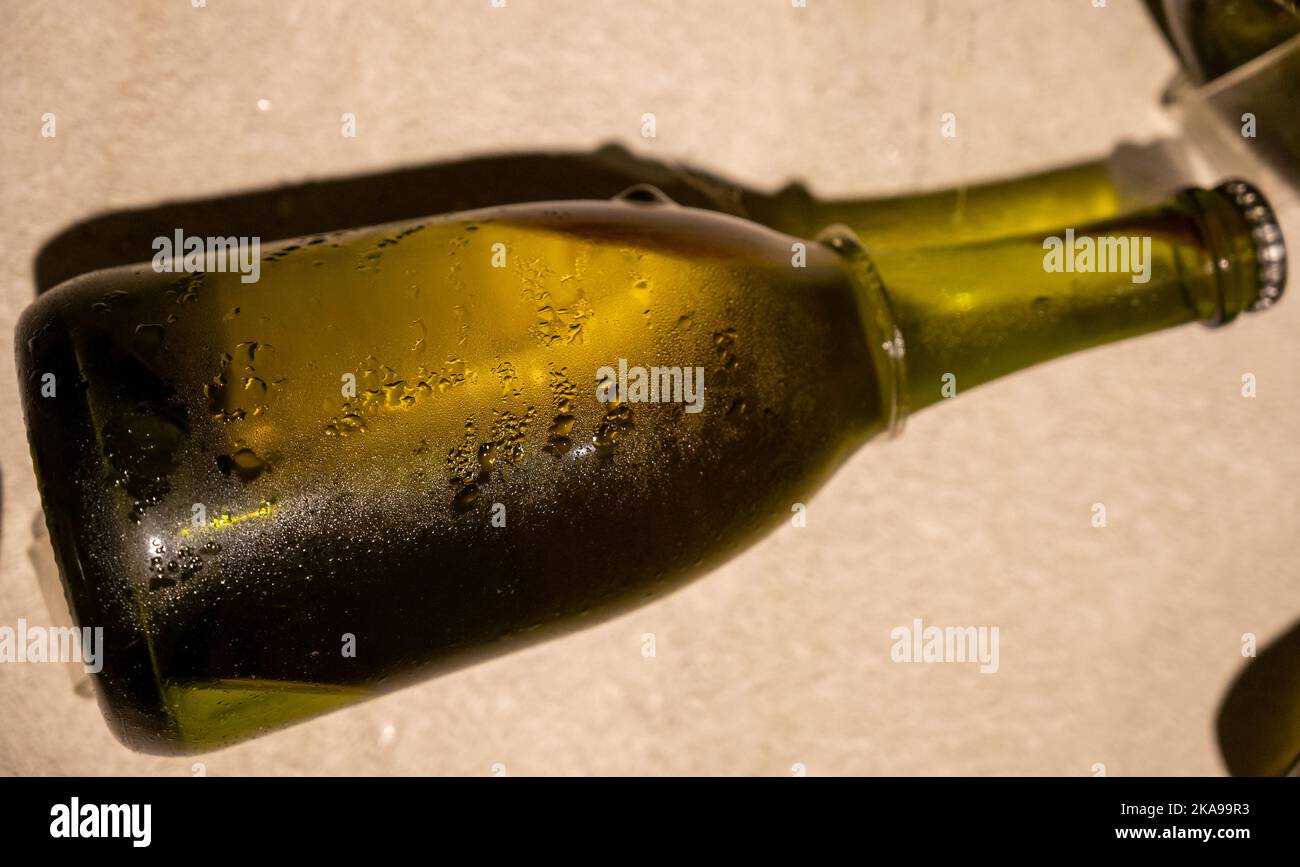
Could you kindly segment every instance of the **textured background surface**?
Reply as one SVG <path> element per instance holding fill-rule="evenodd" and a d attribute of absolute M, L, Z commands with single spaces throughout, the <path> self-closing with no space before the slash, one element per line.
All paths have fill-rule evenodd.
<path fill-rule="evenodd" d="M 1300 618 L 1295 546 L 1300 500 L 1299 300 L 1214 334 L 1196 326 L 1063 360 L 981 389 L 911 421 L 905 437 L 861 450 L 811 504 L 807 528 L 783 527 L 724 568 L 662 602 L 596 628 L 202 758 L 208 773 L 488 773 L 499 762 L 512 774 L 658 773 L 787 774 L 799 762 L 812 774 L 1088 774 L 1098 761 L 1112 774 L 1219 774 L 1223 769 L 1212 731 L 1217 706 L 1241 665 L 1240 635 L 1254 631 L 1264 643 Z M 347 3 L 167 0 L 153 3 L 5 2 L 0 41 L 0 333 L 8 344 L 14 320 L 33 296 L 32 258 L 42 242 L 69 223 L 104 210 L 497 150 L 621 141 L 650 156 L 678 157 L 763 188 L 802 176 L 822 195 L 904 191 L 1027 171 L 1104 154 L 1121 139 L 1145 139 L 1169 129 L 1157 101 L 1175 66 L 1137 2 L 1070 0 L 812 0 L 800 11 L 784 0 L 545 0 Z M 115 743 L 95 707 L 57 666 L 0 665 L 0 773 L 189 774 L 192 760 L 136 756 Z M 0 457 L 4 480 L 0 623 L 51 623 L 28 554 L 38 505 L 8 349 L 0 355 Z M 928 623 L 1000 626 L 1001 670 L 891 664 L 889 629 L 920 616 Z M 957 112 L 960 137 L 940 138 L 937 116 Z M 639 139 L 640 116 L 657 113 L 658 140 Z M 356 112 L 359 137 L 339 137 L 339 114 Z M 40 116 L 57 113 L 58 138 L 40 137 Z M 1258 376 L 1258 398 L 1239 396 L 1243 372 Z M 1109 527 L 1090 526 L 1092 503 L 1108 505 Z M 642 658 L 641 635 L 656 633 L 658 656 Z"/>

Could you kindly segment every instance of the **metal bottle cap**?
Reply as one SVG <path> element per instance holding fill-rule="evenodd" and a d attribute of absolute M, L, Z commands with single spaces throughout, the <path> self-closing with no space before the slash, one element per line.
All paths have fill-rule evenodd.
<path fill-rule="evenodd" d="M 1248 226 L 1255 246 L 1255 256 L 1258 270 L 1256 300 L 1248 309 L 1252 312 L 1267 309 L 1279 300 L 1284 292 L 1287 274 L 1287 256 L 1281 230 L 1274 211 L 1260 190 L 1245 181 L 1234 179 L 1220 185 L 1214 189 L 1230 200 L 1236 207 Z"/>

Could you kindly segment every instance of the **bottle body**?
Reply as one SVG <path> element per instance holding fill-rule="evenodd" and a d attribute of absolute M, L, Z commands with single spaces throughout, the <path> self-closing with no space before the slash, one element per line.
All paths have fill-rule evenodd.
<path fill-rule="evenodd" d="M 126 742 L 143 749 L 204 749 L 604 617 L 670 589 L 734 551 L 802 502 L 849 450 L 890 423 L 881 349 L 853 271 L 834 251 L 717 214 L 659 204 L 577 202 L 366 230 L 265 252 L 258 282 L 244 284 L 239 273 L 157 274 L 148 268 L 89 275 L 44 296 L 21 324 L 18 344 L 32 444 L 54 543 L 79 623 L 105 626 L 104 691 Z M 602 368 L 632 380 L 625 391 L 596 394 Z M 792 267 L 793 243 L 804 243 L 806 263 Z M 54 374 L 55 396 L 40 396 L 45 375 Z"/>

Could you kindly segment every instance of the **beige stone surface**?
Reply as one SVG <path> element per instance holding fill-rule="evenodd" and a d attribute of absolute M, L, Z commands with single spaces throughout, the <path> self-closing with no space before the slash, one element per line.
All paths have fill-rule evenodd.
<path fill-rule="evenodd" d="M 208 774 L 400 774 L 586 774 L 811 774 L 1092 774 L 1222 774 L 1213 715 L 1241 664 L 1240 636 L 1252 631 L 1265 643 L 1300 618 L 1295 543 L 1300 501 L 1300 300 L 1215 333 L 1195 326 L 1062 360 L 983 388 L 912 420 L 903 438 L 863 448 L 811 503 L 807 528 L 781 527 L 748 552 L 674 596 L 610 623 L 201 758 Z M 802 176 L 824 195 L 905 191 L 1022 172 L 1103 154 L 1122 139 L 1146 139 L 1170 129 L 1157 101 L 1175 66 L 1136 0 L 915 0 L 715 0 L 512 0 L 501 10 L 484 0 L 314 0 L 94 3 L 3 3 L 0 61 L 0 333 L 8 344 L 16 316 L 33 299 L 32 258 L 43 240 L 74 221 L 110 209 L 522 147 L 590 147 L 615 138 L 650 156 L 678 157 L 759 187 Z M 0 774 L 191 774 L 194 759 L 134 755 L 114 741 L 95 707 L 57 666 L 0 664 Z M 52 622 L 28 556 L 38 506 L 9 350 L 0 355 L 0 467 L 4 478 L 0 623 Z M 997 625 L 1001 631 L 1001 670 L 891 664 L 889 630 L 919 617 L 928 623 Z M 938 137 L 939 113 L 958 114 L 958 139 Z M 358 138 L 339 136 L 339 114 L 357 113 Z M 639 138 L 640 116 L 657 114 L 658 139 Z M 57 139 L 39 136 L 42 113 L 57 113 Z M 1257 375 L 1258 398 L 1240 397 L 1242 373 Z M 1109 527 L 1090 526 L 1094 502 L 1108 505 Z M 657 657 L 642 658 L 642 634 L 657 635 Z"/>

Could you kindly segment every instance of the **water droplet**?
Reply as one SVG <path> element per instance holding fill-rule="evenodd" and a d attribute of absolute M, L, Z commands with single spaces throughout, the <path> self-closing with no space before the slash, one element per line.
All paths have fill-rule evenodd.
<path fill-rule="evenodd" d="M 554 422 L 548 430 L 548 435 L 555 436 L 566 437 L 570 435 L 576 422 L 576 417 L 569 414 L 560 414 L 555 417 Z"/>
<path fill-rule="evenodd" d="M 137 341 L 148 349 L 158 349 L 162 344 L 165 337 L 165 326 L 157 323 L 144 323 L 136 326 L 134 333 Z"/>
<path fill-rule="evenodd" d="M 244 482 L 249 482 L 257 478 L 269 468 L 266 462 L 251 449 L 247 448 L 236 449 L 231 455 L 220 455 L 217 460 L 219 467 L 224 474 L 228 475 L 235 474 Z"/>
<path fill-rule="evenodd" d="M 632 185 L 615 196 L 615 200 L 645 204 L 674 204 L 673 200 L 657 187 L 652 184 L 642 184 Z"/>
<path fill-rule="evenodd" d="M 455 495 L 452 505 L 454 510 L 459 513 L 465 512 L 472 508 L 478 499 L 479 493 L 477 485 L 473 484 L 469 484 L 463 488 Z"/>

